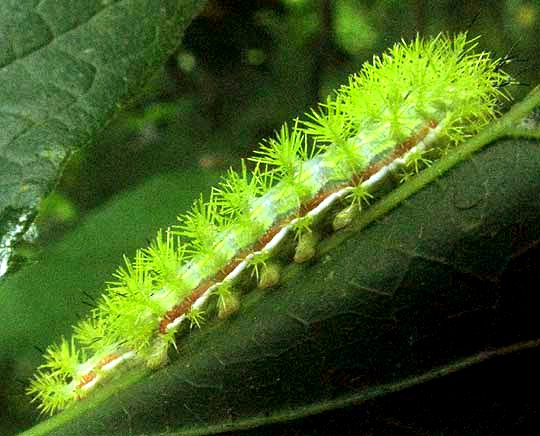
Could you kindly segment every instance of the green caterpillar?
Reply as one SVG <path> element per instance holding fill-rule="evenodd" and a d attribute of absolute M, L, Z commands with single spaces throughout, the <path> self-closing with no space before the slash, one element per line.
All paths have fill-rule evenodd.
<path fill-rule="evenodd" d="M 137 251 L 134 259 L 118 269 L 100 300 L 87 319 L 74 327 L 72 338 L 49 347 L 28 391 L 42 412 L 51 414 L 87 396 L 93 388 L 116 374 L 121 366 L 142 365 L 157 367 L 165 365 L 170 345 L 177 347 L 175 336 L 182 326 L 200 326 L 208 316 L 226 317 L 240 308 L 240 295 L 255 286 L 270 287 L 279 282 L 279 256 L 302 263 L 314 257 L 318 241 L 329 226 L 334 230 L 347 226 L 360 211 L 379 196 L 381 186 L 396 175 L 403 181 L 477 132 L 495 117 L 500 99 L 509 98 L 503 86 L 511 81 L 509 75 L 500 69 L 501 63 L 484 52 L 475 53 L 476 39 L 468 40 L 464 33 L 451 38 L 443 34 L 428 40 L 418 37 L 410 43 L 398 43 L 355 75 L 319 108 L 308 113 L 304 121 L 295 120 L 291 129 L 285 124 L 274 137 L 264 142 L 250 159 L 252 170 L 244 160 L 240 172 L 230 171 L 204 201 L 202 196 L 195 202 L 191 211 L 180 217 L 180 224 L 160 232 L 149 247 Z"/>

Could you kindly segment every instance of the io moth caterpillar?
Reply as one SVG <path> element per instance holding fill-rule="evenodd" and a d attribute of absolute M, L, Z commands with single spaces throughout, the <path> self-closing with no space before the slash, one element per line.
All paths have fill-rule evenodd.
<path fill-rule="evenodd" d="M 405 182 L 429 163 L 477 132 L 496 116 L 499 100 L 508 97 L 504 87 L 511 79 L 501 68 L 501 61 L 492 59 L 486 52 L 475 52 L 476 42 L 463 33 L 451 38 L 443 34 L 431 39 L 416 38 L 410 43 L 400 42 L 366 65 L 319 108 L 308 113 L 304 121 L 295 120 L 292 127 L 284 125 L 273 138 L 264 141 L 249 162 L 243 161 L 239 173 L 231 169 L 206 199 L 200 197 L 189 212 L 179 218 L 180 224 L 159 232 L 149 247 L 137 251 L 134 259 L 118 269 L 96 307 L 85 320 L 74 326 L 72 337 L 48 348 L 27 392 L 43 413 L 54 413 L 85 397 L 97 386 L 113 376 L 124 366 L 143 365 L 158 367 L 165 364 L 170 345 L 182 349 L 174 337 L 181 327 L 200 327 L 208 317 L 225 317 L 239 309 L 241 294 L 256 286 L 269 288 L 279 282 L 279 258 L 301 263 L 312 259 L 322 233 L 347 227 L 360 212 L 382 195 L 381 187 L 390 181 Z"/>

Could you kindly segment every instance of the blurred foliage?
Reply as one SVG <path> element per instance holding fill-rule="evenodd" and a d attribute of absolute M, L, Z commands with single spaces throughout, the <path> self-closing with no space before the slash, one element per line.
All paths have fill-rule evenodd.
<path fill-rule="evenodd" d="M 539 2 L 517 0 L 468 2 L 451 0 L 362 2 L 351 0 L 265 0 L 221 1 L 209 1 L 203 13 L 192 22 L 179 49 L 146 87 L 130 110 L 122 113 L 94 145 L 79 153 L 71 161 L 55 194 L 72 203 L 69 208 L 80 212 L 80 217 L 116 193 L 159 173 L 196 167 L 223 169 L 238 162 L 239 157 L 249 155 L 261 139 L 270 135 L 285 121 L 298 116 L 346 80 L 348 75 L 358 70 L 362 63 L 400 39 L 411 39 L 417 32 L 426 35 L 467 30 L 473 35 L 481 35 L 480 46 L 512 61 L 506 68 L 524 85 L 514 92 L 517 98 L 525 94 L 530 84 L 540 83 L 540 60 L 537 36 L 540 29 L 540 6 Z M 53 231 L 56 221 L 65 227 L 66 220 L 45 209 L 40 220 L 40 232 L 45 240 L 59 233 Z M 76 224 L 75 211 L 66 224 Z"/>

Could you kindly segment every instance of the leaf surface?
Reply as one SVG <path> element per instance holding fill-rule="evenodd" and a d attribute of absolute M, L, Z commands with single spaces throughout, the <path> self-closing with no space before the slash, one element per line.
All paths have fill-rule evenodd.
<path fill-rule="evenodd" d="M 41 200 L 54 186 L 68 157 L 82 146 L 92 141 L 112 116 L 143 84 L 179 43 L 181 33 L 205 2 L 198 0 L 104 0 L 74 1 L 62 0 L 7 0 L 0 4 L 0 277 L 6 271 L 12 247 L 28 228 Z"/>

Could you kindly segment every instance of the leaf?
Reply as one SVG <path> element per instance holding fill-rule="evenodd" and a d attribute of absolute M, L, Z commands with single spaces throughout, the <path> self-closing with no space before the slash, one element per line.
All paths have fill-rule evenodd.
<path fill-rule="evenodd" d="M 272 290 L 256 290 L 247 295 L 237 316 L 188 333 L 179 342 L 179 352 L 169 366 L 150 374 L 145 371 L 126 372 L 119 380 L 74 407 L 36 426 L 26 434 L 155 434 L 166 431 L 175 434 L 201 434 L 255 428 L 346 407 L 430 380 L 475 363 L 474 357 L 485 350 L 539 337 L 539 324 L 529 321 L 537 314 L 528 283 L 533 270 L 523 270 L 518 281 L 508 282 L 505 276 L 509 267 L 532 249 L 540 237 L 540 142 L 533 140 L 507 140 L 498 142 L 469 158 L 366 228 L 332 236 L 322 244 L 322 255 L 315 264 L 288 266 L 283 284 Z"/>
<path fill-rule="evenodd" d="M 179 43 L 179 36 L 205 2 L 198 0 L 122 0 L 73 2 L 66 0 L 8 0 L 0 3 L 0 270 L 0 277 L 5 273 L 12 247 L 23 235 L 31 223 L 40 202 L 56 183 L 67 159 L 76 150 L 95 139 L 97 134 L 112 116 L 143 84 Z"/>

